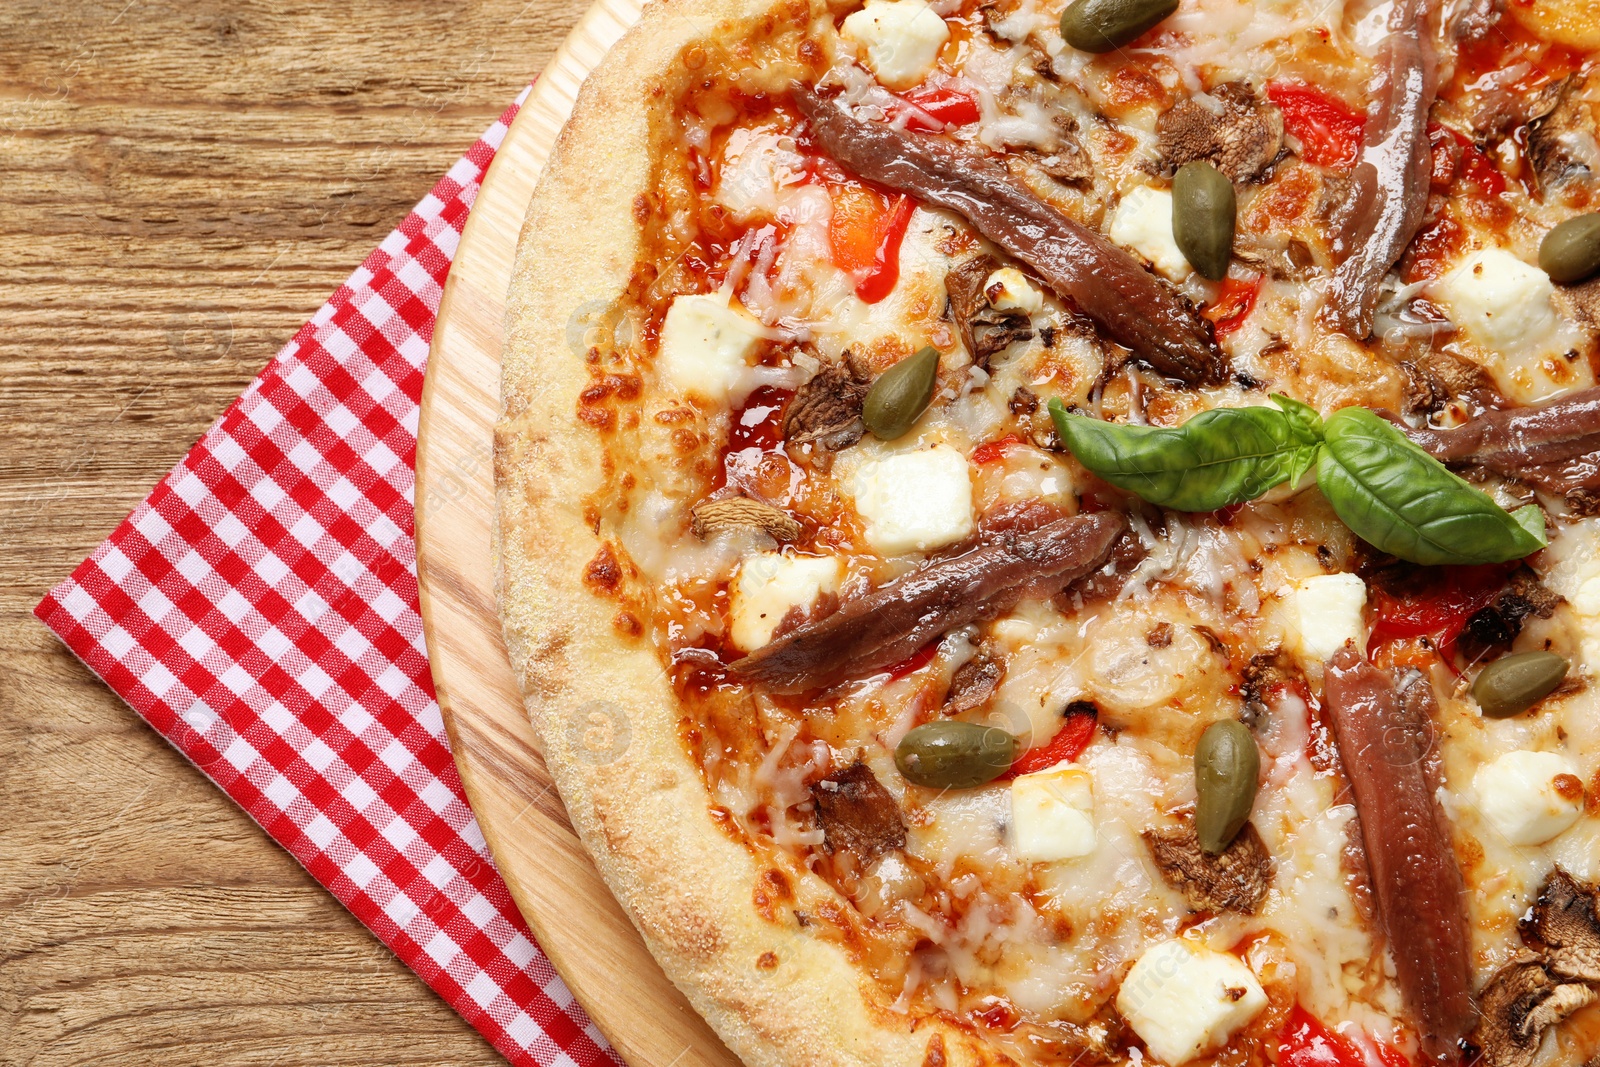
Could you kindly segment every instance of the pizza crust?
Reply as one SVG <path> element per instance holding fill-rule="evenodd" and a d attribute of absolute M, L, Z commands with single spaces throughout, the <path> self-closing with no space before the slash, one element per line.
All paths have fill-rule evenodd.
<path fill-rule="evenodd" d="M 569 323 L 580 308 L 608 306 L 623 293 L 640 247 L 634 202 L 650 180 L 650 110 L 639 103 L 670 99 L 681 49 L 710 33 L 735 34 L 772 17 L 807 17 L 805 5 L 774 5 L 755 0 L 669 0 L 653 5 L 588 80 L 530 204 L 513 274 L 495 451 L 499 604 L 508 650 L 550 769 L 573 824 L 603 877 L 670 978 L 736 1054 L 753 1067 L 791 1065 L 929 1065 L 990 1063 L 1003 1057 L 969 1032 L 940 1019 L 894 1012 L 872 979 L 838 946 L 801 927 L 796 911 L 851 905 L 815 875 L 773 874 L 714 820 L 708 791 L 680 736 L 678 700 L 651 643 L 618 625 L 619 604 L 602 591 L 625 577 L 626 560 L 604 553 L 605 536 L 586 521 L 583 502 L 602 486 L 598 435 L 575 418 L 580 391 L 591 383 L 585 362 L 568 338 Z"/>

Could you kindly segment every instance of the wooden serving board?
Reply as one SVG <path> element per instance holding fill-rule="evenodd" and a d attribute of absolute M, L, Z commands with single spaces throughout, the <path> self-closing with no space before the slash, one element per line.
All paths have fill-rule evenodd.
<path fill-rule="evenodd" d="M 737 1067 L 738 1062 L 666 978 L 603 883 L 569 823 L 526 717 L 503 643 L 495 603 L 490 537 L 494 511 L 492 432 L 499 405 L 499 376 L 507 292 L 519 233 L 537 178 L 563 124 L 571 114 L 579 85 L 617 39 L 637 20 L 644 0 L 597 0 L 547 66 L 506 136 L 473 207 L 444 290 L 427 368 L 417 452 L 416 535 L 421 607 L 435 688 L 466 793 L 515 902 L 578 1001 L 632 1067 Z"/>

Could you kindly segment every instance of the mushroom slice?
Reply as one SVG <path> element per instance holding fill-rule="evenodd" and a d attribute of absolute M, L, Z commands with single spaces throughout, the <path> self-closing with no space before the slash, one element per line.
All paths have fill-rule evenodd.
<path fill-rule="evenodd" d="M 1270 855 L 1254 824 L 1247 823 L 1223 852 L 1214 856 L 1201 849 L 1193 825 L 1145 831 L 1142 835 L 1165 881 L 1184 895 L 1191 908 L 1198 911 L 1256 913 L 1271 884 L 1274 871 Z"/>
<path fill-rule="evenodd" d="M 1405 407 L 1407 415 L 1435 414 L 1450 404 L 1461 404 L 1474 414 L 1489 410 L 1508 407 L 1509 403 L 1486 370 L 1475 363 L 1441 350 L 1428 350 L 1419 359 L 1403 361 L 1400 365 L 1406 376 Z"/>
<path fill-rule="evenodd" d="M 982 706 L 993 696 L 1004 676 L 1005 662 L 995 649 L 985 646 L 958 668 L 952 677 L 943 714 L 955 716 Z"/>
<path fill-rule="evenodd" d="M 1583 886 L 1559 866 L 1549 875 L 1523 931 L 1547 947 L 1552 971 L 1561 977 L 1589 982 L 1600 982 L 1600 916 L 1597 912 L 1595 889 Z"/>
<path fill-rule="evenodd" d="M 1496 972 L 1479 997 L 1480 1018 L 1471 1040 L 1483 1050 L 1483 1067 L 1531 1067 L 1545 1029 L 1560 1022 L 1595 999 L 1595 991 L 1585 983 L 1564 981 L 1551 973 L 1545 958 L 1530 952 L 1523 952 Z"/>
<path fill-rule="evenodd" d="M 897 803 L 864 762 L 859 760 L 845 769 L 819 780 L 809 788 L 824 835 L 824 846 L 830 854 L 843 850 L 854 853 L 864 869 L 885 852 L 904 847 L 906 831 Z"/>
<path fill-rule="evenodd" d="M 1571 75 L 1550 93 L 1553 105 L 1547 113 L 1530 123 L 1528 134 L 1528 154 L 1543 189 L 1574 179 L 1591 180 L 1600 175 L 1600 71 L 1584 75 Z"/>
<path fill-rule="evenodd" d="M 1491 601 L 1467 619 L 1461 638 L 1471 647 L 1490 648 L 1509 644 L 1520 632 L 1526 620 L 1530 618 L 1548 619 L 1564 599 L 1540 582 L 1536 574 L 1524 565 L 1510 576 L 1508 586 Z"/>
<path fill-rule="evenodd" d="M 1558 310 L 1584 329 L 1592 333 L 1600 333 L 1600 275 L 1586 281 L 1569 285 L 1559 285 L 1555 287 L 1554 301 Z"/>
<path fill-rule="evenodd" d="M 1277 158 L 1282 146 L 1284 126 L 1282 114 L 1275 106 L 1257 100 L 1247 83 L 1230 81 L 1211 91 L 1211 105 L 1190 98 L 1180 102 L 1156 120 L 1163 172 L 1171 173 L 1186 163 L 1196 160 L 1209 160 L 1234 183 L 1252 180 Z"/>
<path fill-rule="evenodd" d="M 1023 341 L 1032 337 L 1033 332 L 1029 315 L 1020 311 L 999 311 L 990 305 L 984 290 L 985 281 L 1001 266 L 993 256 L 979 255 L 947 272 L 946 284 L 951 314 L 974 364 L 987 368 L 991 358 L 1014 341 Z"/>
<path fill-rule="evenodd" d="M 780 542 L 797 540 L 802 532 L 802 524 L 778 508 L 746 497 L 733 497 L 699 504 L 692 509 L 691 527 L 696 536 L 704 539 L 719 530 L 740 527 L 760 528 Z"/>
<path fill-rule="evenodd" d="M 866 374 L 861 373 L 848 352 L 839 362 L 825 364 L 800 387 L 785 413 L 782 430 L 786 442 L 793 444 L 812 443 L 826 452 L 836 452 L 855 444 L 866 433 L 861 411 L 871 384 Z"/>

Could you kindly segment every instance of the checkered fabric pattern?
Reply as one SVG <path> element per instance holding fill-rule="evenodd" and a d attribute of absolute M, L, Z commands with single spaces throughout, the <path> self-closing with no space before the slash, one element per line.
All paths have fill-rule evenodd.
<path fill-rule="evenodd" d="M 418 601 L 413 522 L 414 464 L 423 374 L 443 284 L 486 170 L 526 91 L 347 280 L 121 526 L 36 608 L 36 613 L 89 667 L 238 804 L 515 1065 L 621 1065 L 532 939 L 495 867 L 458 780 L 429 673 Z"/>

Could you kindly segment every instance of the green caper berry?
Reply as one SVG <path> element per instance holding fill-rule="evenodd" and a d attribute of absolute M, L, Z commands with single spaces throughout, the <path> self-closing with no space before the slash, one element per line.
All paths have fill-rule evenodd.
<path fill-rule="evenodd" d="M 1196 749 L 1195 764 L 1197 798 L 1195 824 L 1200 846 L 1207 853 L 1218 854 L 1224 851 L 1248 820 L 1258 788 L 1259 753 L 1251 732 L 1241 722 L 1228 720 L 1214 723 L 1205 730 Z"/>
<path fill-rule="evenodd" d="M 1537 651 L 1502 656 L 1483 668 L 1472 686 L 1472 695 L 1487 718 L 1505 718 L 1517 715 L 1527 710 L 1558 687 L 1568 674 L 1569 664 L 1565 658 L 1551 652 Z"/>
<path fill-rule="evenodd" d="M 1172 230 L 1175 242 L 1184 255 L 1202 276 L 1215 282 L 1226 277 L 1233 246 L 1236 224 L 1236 195 L 1232 182 L 1209 162 L 1196 160 L 1186 164 L 1177 171 L 1173 180 Z"/>
<path fill-rule="evenodd" d="M 1112 51 L 1129 43 L 1173 13 L 1178 5 L 1178 0 L 1075 0 L 1063 12 L 1060 22 L 1062 36 L 1068 45 L 1079 50 L 1098 54 Z"/>
<path fill-rule="evenodd" d="M 1009 769 L 1017 754 L 1019 743 L 1015 737 L 1001 728 L 956 720 L 942 720 L 921 725 L 910 731 L 896 747 L 895 762 L 903 776 L 913 783 L 931 788 L 970 788 L 989 782 Z"/>
<path fill-rule="evenodd" d="M 862 416 L 867 427 L 881 440 L 894 440 L 908 432 L 931 402 L 938 382 L 939 352 L 931 347 L 925 347 L 914 355 L 897 363 L 876 380 L 865 399 Z"/>
<path fill-rule="evenodd" d="M 1600 270 L 1600 213 L 1590 213 L 1566 220 L 1547 233 L 1539 246 L 1539 266 L 1556 282 L 1569 284 L 1581 281 Z"/>

